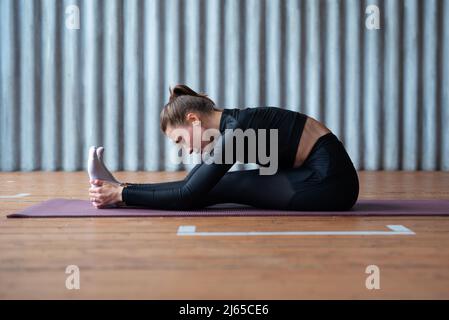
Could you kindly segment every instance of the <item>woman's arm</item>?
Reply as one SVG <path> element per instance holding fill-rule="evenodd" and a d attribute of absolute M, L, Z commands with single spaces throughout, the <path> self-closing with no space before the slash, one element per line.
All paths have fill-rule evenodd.
<path fill-rule="evenodd" d="M 180 186 L 183 182 L 184 184 L 184 180 L 179 180 L 175 181 L 166 182 L 158 183 L 125 183 L 122 185 L 127 186 L 132 186 L 133 188 L 145 190 L 143 189 L 151 189 L 151 188 L 160 186 L 161 187 L 165 186 L 167 187 L 171 186 L 173 187 Z"/>
<path fill-rule="evenodd" d="M 202 163 L 195 166 L 184 180 L 180 181 L 152 184 L 143 186 L 135 185 L 129 185 L 124 188 L 122 192 L 122 200 L 126 205 L 137 206 L 143 206 L 151 208 L 183 210 L 192 208 L 201 203 L 201 197 L 206 195 L 219 181 L 233 165 L 235 162 L 235 155 L 226 160 L 223 156 L 225 150 L 233 149 L 233 134 L 232 130 L 227 130 L 217 141 L 212 158 L 212 163 Z"/>

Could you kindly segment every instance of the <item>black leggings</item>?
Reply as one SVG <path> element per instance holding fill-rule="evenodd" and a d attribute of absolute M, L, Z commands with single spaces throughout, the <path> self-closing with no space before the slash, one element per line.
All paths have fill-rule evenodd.
<path fill-rule="evenodd" d="M 254 207 L 284 210 L 309 211 L 338 211 L 351 209 L 357 200 L 359 192 L 359 182 L 357 172 L 341 141 L 331 132 L 318 139 L 304 163 L 298 168 L 279 170 L 275 175 L 260 175 L 259 169 L 227 172 L 205 197 L 201 206 L 208 206 L 221 203 L 235 203 L 249 205 Z"/>

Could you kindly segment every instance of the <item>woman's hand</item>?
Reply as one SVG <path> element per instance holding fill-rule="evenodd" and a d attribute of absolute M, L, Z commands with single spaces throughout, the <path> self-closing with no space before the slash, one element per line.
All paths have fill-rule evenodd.
<path fill-rule="evenodd" d="M 122 203 L 122 193 L 123 187 L 117 185 L 111 184 L 102 180 L 90 180 L 90 183 L 96 185 L 89 188 L 89 192 L 90 200 L 95 208 L 105 208 L 106 206 L 115 204 Z"/>

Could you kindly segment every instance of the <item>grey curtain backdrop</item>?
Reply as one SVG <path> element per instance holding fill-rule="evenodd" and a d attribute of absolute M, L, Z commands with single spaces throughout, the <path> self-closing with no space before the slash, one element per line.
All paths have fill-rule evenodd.
<path fill-rule="evenodd" d="M 178 170 L 184 167 L 172 164 L 168 157 L 174 148 L 159 130 L 159 112 L 169 95 L 168 86 L 183 82 L 198 91 L 207 93 L 221 108 L 275 106 L 303 112 L 325 123 L 343 142 L 358 170 L 449 170 L 449 1 L 389 0 L 306 1 L 288 0 L 149 0 L 145 1 L 89 0 L 0 0 L 0 171 L 59 170 L 84 170 L 89 145 L 105 145 L 106 161 L 112 170 Z M 370 14 L 365 12 L 370 4 L 380 8 L 380 29 L 369 30 L 364 23 Z M 80 29 L 67 28 L 70 15 L 69 5 L 77 5 L 80 13 Z"/>

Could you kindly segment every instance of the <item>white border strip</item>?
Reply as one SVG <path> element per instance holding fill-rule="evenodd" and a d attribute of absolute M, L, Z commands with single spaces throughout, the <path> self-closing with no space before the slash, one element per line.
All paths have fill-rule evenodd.
<path fill-rule="evenodd" d="M 184 226 L 179 226 L 177 233 L 178 236 L 263 236 L 286 235 L 316 236 L 327 235 L 333 235 L 340 236 L 338 235 L 363 236 L 368 236 L 401 235 L 414 235 L 416 233 L 402 225 L 386 225 L 392 231 L 282 231 L 260 232 L 196 232 L 196 226 L 190 225 L 191 226 L 186 225 Z"/>
<path fill-rule="evenodd" d="M 15 195 L 5 196 L 0 196 L 0 199 L 12 199 L 24 197 L 31 195 L 28 193 L 19 193 Z"/>

